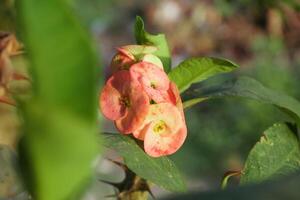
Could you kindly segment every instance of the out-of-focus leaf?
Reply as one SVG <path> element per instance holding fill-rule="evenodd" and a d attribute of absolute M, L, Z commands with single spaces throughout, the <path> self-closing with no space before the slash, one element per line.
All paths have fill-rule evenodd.
<path fill-rule="evenodd" d="M 85 117 L 94 119 L 96 115 L 95 106 L 97 103 L 96 95 L 97 91 L 96 84 L 97 71 L 95 53 L 91 47 L 91 43 L 88 38 L 88 34 L 81 28 L 68 6 L 64 0 L 40 1 L 38 3 L 34 0 L 26 0 L 28 1 L 17 2 L 18 7 L 19 19 L 23 28 L 23 38 L 25 42 L 26 49 L 32 62 L 32 66 L 31 70 L 34 82 L 33 87 L 37 97 L 47 104 L 56 105 L 58 104 L 75 112 Z"/>
<path fill-rule="evenodd" d="M 239 77 L 236 81 L 225 84 L 221 86 L 214 87 L 208 88 L 195 89 L 187 94 L 190 99 L 195 98 L 204 98 L 211 99 L 209 98 L 232 97 L 241 97 L 256 100 L 263 103 L 266 103 L 275 105 L 295 119 L 296 123 L 300 124 L 300 103 L 295 99 L 289 96 L 265 87 L 259 82 L 251 78 L 247 77 Z"/>
<path fill-rule="evenodd" d="M 36 198 L 48 200 L 53 199 L 66 199 L 77 194 L 77 190 L 82 190 L 88 180 L 92 174 L 92 162 L 99 150 L 97 143 L 96 133 L 97 127 L 89 121 L 85 120 L 62 108 L 49 108 L 37 102 L 25 108 L 26 130 L 26 135 L 21 142 L 20 154 L 23 167 L 24 180 L 28 182 L 31 191 Z"/>
<path fill-rule="evenodd" d="M 237 65 L 227 60 L 216 58 L 207 58 L 203 57 L 205 58 L 190 58 L 186 60 L 181 63 L 171 71 L 169 73 L 169 79 L 176 83 L 176 84 L 181 93 L 182 92 L 189 88 L 191 84 L 199 82 L 207 79 L 215 75 L 223 73 L 230 72 L 238 67 Z"/>
<path fill-rule="evenodd" d="M 178 192 L 182 192 L 186 190 L 186 186 L 175 164 L 167 157 L 153 158 L 147 155 L 138 145 L 135 140 L 128 136 L 124 136 L 120 134 L 106 134 L 105 140 L 105 144 L 104 144 L 107 148 L 111 148 L 117 151 L 124 159 L 125 164 L 134 172 L 139 176 L 159 186 L 171 191 Z"/>
<path fill-rule="evenodd" d="M 286 1 L 282 1 L 285 3 L 296 10 L 297 11 L 299 12 L 300 10 L 300 2 L 296 0 L 284 0 Z"/>
<path fill-rule="evenodd" d="M 241 184 L 246 184 L 250 183 L 259 182 L 267 179 L 274 178 L 281 175 L 286 175 L 296 171 L 300 169 L 300 148 L 298 139 L 295 134 L 290 129 L 286 124 L 275 124 L 264 132 L 264 133 L 260 140 L 253 148 L 250 152 L 246 161 L 245 166 L 241 174 Z"/>
<path fill-rule="evenodd" d="M 221 191 L 199 192 L 194 192 L 187 194 L 175 195 L 162 199 L 165 200 L 197 200 L 195 199 L 207 200 L 256 200 L 298 200 L 300 195 L 299 185 L 300 183 L 300 171 L 298 173 L 289 177 L 285 177 L 280 180 L 276 180 L 271 182 L 264 182 L 260 184 L 250 185 L 230 189 Z"/>
<path fill-rule="evenodd" d="M 163 64 L 165 72 L 169 72 L 171 67 L 171 62 L 170 53 L 168 45 L 166 38 L 164 34 L 161 34 L 153 35 L 145 31 L 144 23 L 141 17 L 137 16 L 136 18 L 135 27 L 135 37 L 138 44 L 143 45 L 152 45 L 157 47 L 159 49 L 153 54 L 160 58 Z"/>
<path fill-rule="evenodd" d="M 20 157 L 24 173 L 23 174 L 34 199 L 44 200 L 77 199 L 76 193 L 92 174 L 91 162 L 99 152 L 97 133 L 96 115 L 97 89 L 96 59 L 87 35 L 73 15 L 66 1 L 62 0 L 41 1 L 31 0 L 17 1 L 18 13 L 18 19 L 22 27 L 21 31 L 29 57 L 33 81 L 34 97 L 28 102 L 24 103 L 22 112 L 24 120 L 25 132 L 24 137 L 21 142 Z"/>

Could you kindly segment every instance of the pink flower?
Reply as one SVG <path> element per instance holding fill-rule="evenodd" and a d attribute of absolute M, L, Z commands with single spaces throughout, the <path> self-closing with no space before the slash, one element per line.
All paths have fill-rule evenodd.
<path fill-rule="evenodd" d="M 157 157 L 162 156 L 169 155 L 177 151 L 182 145 L 186 137 L 186 129 L 184 121 L 182 119 L 181 114 L 177 107 L 170 103 L 161 103 L 159 104 L 154 104 L 150 105 L 150 109 L 146 119 L 145 118 L 144 127 L 138 131 L 133 132 L 134 136 L 140 138 L 144 138 L 144 149 L 147 154 L 153 157 Z"/>
<path fill-rule="evenodd" d="M 130 72 L 131 76 L 141 84 L 144 90 L 152 100 L 153 100 L 157 103 L 166 102 L 166 97 L 170 82 L 167 75 L 162 69 L 151 63 L 145 62 L 140 62 L 136 64 L 135 64 L 130 67 Z"/>
<path fill-rule="evenodd" d="M 100 98 L 100 105 L 103 115 L 109 119 L 114 121 L 116 126 L 121 133 L 128 134 L 132 133 L 134 137 L 144 141 L 144 149 L 147 154 L 153 157 L 163 156 L 172 154 L 178 150 L 184 142 L 187 135 L 187 131 L 181 98 L 176 84 L 170 81 L 166 73 L 164 72 L 162 63 L 159 58 L 152 54 L 157 50 L 155 47 L 138 45 L 129 45 L 118 48 L 118 52 L 114 57 L 111 65 L 114 71 L 114 73 L 106 83 L 102 91 Z"/>
<path fill-rule="evenodd" d="M 175 83 L 170 82 L 170 86 L 168 92 L 167 90 L 169 102 L 165 103 L 154 104 L 150 105 L 150 109 L 148 115 L 145 120 L 143 124 L 140 128 L 134 131 L 133 134 L 137 139 L 144 140 L 144 146 L 145 152 L 149 155 L 153 157 L 157 157 L 171 154 L 177 151 L 181 147 L 184 142 L 187 135 L 187 131 L 181 98 L 180 97 L 179 91 Z"/>
<path fill-rule="evenodd" d="M 132 79 L 129 72 L 124 70 L 121 70 L 112 75 L 105 85 L 102 91 L 100 98 L 100 105 L 102 112 L 106 118 L 111 120 L 115 120 L 115 123 L 120 132 L 127 134 L 131 133 L 141 126 L 148 112 L 150 104 L 149 103 L 149 99 L 146 93 L 142 89 L 139 83 Z"/>

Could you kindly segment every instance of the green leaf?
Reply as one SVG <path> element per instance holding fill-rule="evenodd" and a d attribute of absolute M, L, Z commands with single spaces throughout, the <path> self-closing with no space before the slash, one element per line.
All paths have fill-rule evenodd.
<path fill-rule="evenodd" d="M 171 62 L 170 53 L 168 45 L 166 38 L 164 34 L 161 34 L 153 35 L 145 31 L 144 23 L 141 17 L 137 16 L 136 18 L 135 27 L 135 36 L 137 43 L 137 44 L 144 45 L 152 45 L 157 47 L 159 49 L 153 54 L 160 58 L 163 64 L 165 72 L 169 72 L 171 67 Z"/>
<path fill-rule="evenodd" d="M 92 174 L 91 162 L 97 156 L 99 149 L 97 134 L 96 114 L 97 110 L 97 72 L 95 55 L 87 35 L 75 18 L 66 2 L 61 0 L 41 1 L 27 0 L 16 2 L 18 10 L 18 19 L 22 27 L 21 31 L 29 57 L 31 71 L 33 78 L 33 97 L 29 102 L 23 103 L 22 110 L 25 132 L 19 151 L 24 179 L 34 199 L 45 200 L 78 199 L 78 191 L 82 191 L 83 186 Z"/>
<path fill-rule="evenodd" d="M 89 37 L 72 14 L 71 10 L 65 1 L 58 0 L 44 1 L 38 3 L 34 0 L 17 2 L 20 23 L 22 26 L 22 35 L 25 42 L 27 52 L 32 62 L 32 66 L 31 70 L 34 81 L 34 88 L 36 95 L 44 102 L 56 105 L 57 102 L 69 109 L 81 115 L 91 118 L 95 118 L 96 114 L 95 109 L 97 102 L 96 95 L 97 91 L 96 84 L 96 74 L 97 70 L 95 53 L 91 46 L 91 42 L 88 39 Z"/>
<path fill-rule="evenodd" d="M 286 175 L 296 171 L 300 169 L 300 148 L 298 139 L 295 134 L 289 128 L 286 124 L 279 123 L 274 125 L 270 128 L 266 130 L 258 143 L 254 146 L 250 152 L 246 161 L 245 166 L 241 174 L 241 184 L 245 184 L 258 182 L 272 178 L 282 175 Z"/>
<path fill-rule="evenodd" d="M 77 191 L 82 189 L 92 176 L 92 161 L 97 155 L 99 151 L 96 134 L 97 130 L 97 126 L 89 121 L 85 120 L 62 108 L 50 108 L 37 102 L 25 107 L 25 113 L 26 125 L 25 129 L 26 135 L 21 142 L 20 154 L 22 162 L 23 172 L 28 185 L 35 198 L 43 200 L 58 199 L 71 199 L 77 195 Z"/>
<path fill-rule="evenodd" d="M 181 63 L 170 72 L 169 73 L 169 79 L 176 83 L 176 84 L 181 93 L 182 92 L 189 88 L 191 84 L 199 82 L 207 79 L 215 75 L 223 73 L 230 72 L 238 67 L 237 65 L 227 60 L 216 58 L 189 58 Z"/>
<path fill-rule="evenodd" d="M 247 77 L 239 77 L 236 81 L 225 84 L 221 86 L 206 88 L 196 89 L 190 92 L 188 95 L 190 99 L 195 98 L 207 98 L 207 99 L 211 98 L 232 97 L 241 97 L 250 99 L 255 100 L 260 102 L 274 105 L 278 107 L 292 117 L 300 124 L 300 102 L 295 99 L 294 98 L 276 91 L 270 89 L 265 87 L 259 82 L 251 78 Z"/>
<path fill-rule="evenodd" d="M 151 182 L 168 190 L 176 192 L 182 192 L 186 190 L 186 186 L 177 168 L 173 162 L 168 157 L 153 158 L 147 155 L 138 145 L 135 140 L 128 136 L 124 136 L 116 133 L 117 134 L 108 134 L 105 138 L 105 145 L 107 148 L 111 148 L 117 151 L 124 159 L 125 164 L 134 172 L 139 176 Z"/>

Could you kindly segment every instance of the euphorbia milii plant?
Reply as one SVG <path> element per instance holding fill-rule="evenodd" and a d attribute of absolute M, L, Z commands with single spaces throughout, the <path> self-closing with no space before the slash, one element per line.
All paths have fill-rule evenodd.
<path fill-rule="evenodd" d="M 166 73 L 164 72 L 162 63 L 159 58 L 152 54 L 158 49 L 154 47 L 142 45 L 130 45 L 118 48 L 118 52 L 114 57 L 111 64 L 111 68 L 113 73 L 106 83 L 100 95 L 100 104 L 101 110 L 105 117 L 114 121 L 117 128 L 122 134 L 132 134 L 137 139 L 144 141 L 144 149 L 147 154 L 153 157 L 157 157 L 172 154 L 178 150 L 182 145 L 186 137 L 187 131 L 184 118 L 182 106 L 178 90 L 175 84 L 170 81 Z"/>

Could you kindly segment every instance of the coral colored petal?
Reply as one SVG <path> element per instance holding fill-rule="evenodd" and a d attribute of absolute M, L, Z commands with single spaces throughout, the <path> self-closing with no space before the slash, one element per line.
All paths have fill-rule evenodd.
<path fill-rule="evenodd" d="M 147 129 L 146 127 L 148 127 L 146 126 L 150 124 L 143 123 L 139 128 L 132 132 L 132 133 L 135 138 L 140 140 L 144 140 Z"/>
<path fill-rule="evenodd" d="M 167 90 L 169 87 L 169 80 L 167 74 L 161 69 L 155 65 L 151 63 L 147 62 L 140 62 L 135 64 L 129 69 L 133 78 L 135 78 L 138 80 L 144 85 L 151 87 L 151 85 L 156 86 L 154 87 L 158 90 Z"/>
<path fill-rule="evenodd" d="M 153 123 L 150 125 L 148 125 L 148 130 L 145 135 L 144 144 L 144 148 L 146 153 L 151 156 L 153 157 L 157 157 L 169 155 L 174 153 L 181 147 L 185 140 L 187 133 L 186 127 L 184 126 L 177 131 L 177 132 L 163 136 L 154 133 L 150 131 L 153 127 Z"/>
<path fill-rule="evenodd" d="M 150 87 L 144 87 L 145 92 L 149 95 L 149 97 L 157 103 L 169 102 L 168 96 L 166 91 L 160 90 L 156 90 Z"/>
<path fill-rule="evenodd" d="M 145 152 L 151 156 L 156 157 L 167 155 L 174 153 L 183 143 L 186 137 L 186 127 L 184 122 L 182 119 L 180 111 L 178 110 L 176 106 L 170 103 L 161 103 L 159 104 L 154 104 L 150 105 L 150 109 L 147 117 L 144 122 L 144 128 L 137 131 L 134 135 L 137 139 L 138 138 L 144 139 L 144 146 Z M 163 128 L 158 130 L 157 128 L 161 123 Z"/>
<path fill-rule="evenodd" d="M 111 77 L 107 82 L 107 84 L 111 84 L 112 88 L 113 87 L 121 93 L 121 95 L 123 95 L 128 96 L 132 87 L 132 83 L 133 84 L 137 85 L 136 84 L 132 79 L 130 74 L 129 71 L 125 70 L 121 70 L 111 76 Z"/>
<path fill-rule="evenodd" d="M 139 81 L 142 86 L 151 99 L 152 99 L 157 103 L 163 102 L 165 100 L 164 99 L 161 93 L 163 91 L 167 91 L 169 88 L 169 80 L 167 74 L 161 69 L 155 65 L 151 63 L 145 62 L 139 62 L 139 63 L 132 65 L 130 69 L 130 72 L 133 78 Z"/>
<path fill-rule="evenodd" d="M 149 122 L 156 121 L 164 121 L 170 129 L 174 132 L 178 130 L 181 126 L 182 124 L 180 118 L 181 120 L 181 116 L 180 113 L 176 107 L 170 103 L 162 103 L 158 104 L 154 104 L 150 105 L 150 108 L 149 113 L 146 120 Z"/>
<path fill-rule="evenodd" d="M 100 106 L 101 110 L 105 117 L 111 120 L 116 120 L 122 117 L 126 114 L 126 107 L 122 104 L 121 104 L 120 100 L 123 96 L 127 96 L 127 93 L 129 93 L 131 86 L 131 80 L 129 71 L 121 70 L 110 77 L 108 81 L 106 83 L 101 93 L 100 100 Z"/>
<path fill-rule="evenodd" d="M 175 83 L 171 82 L 170 85 L 169 92 L 168 90 L 170 99 L 172 101 L 175 106 L 176 104 L 176 106 L 179 110 L 181 114 L 182 118 L 185 124 L 185 118 L 184 114 L 182 101 L 180 96 L 180 92 L 179 92 L 178 88 Z"/>
<path fill-rule="evenodd" d="M 125 106 L 121 105 L 120 102 L 121 95 L 119 91 L 114 88 L 111 84 L 106 84 L 103 89 L 101 93 L 100 100 L 100 107 L 102 112 L 105 117 L 111 120 L 116 120 L 122 117 L 125 113 Z"/>
<path fill-rule="evenodd" d="M 129 69 L 131 65 L 135 63 L 136 62 L 133 56 L 129 56 L 125 54 L 121 53 L 117 53 L 113 58 L 110 66 L 113 73 L 120 70 Z"/>
<path fill-rule="evenodd" d="M 131 90 L 129 95 L 130 103 L 131 104 L 129 108 L 127 108 L 127 114 L 123 117 L 115 122 L 117 127 L 120 131 L 121 132 L 126 134 L 131 133 L 135 131 L 140 128 L 144 121 L 148 113 L 150 107 L 149 98 L 145 92 L 143 91 L 141 86 L 136 82 L 132 81 L 131 84 Z"/>
<path fill-rule="evenodd" d="M 170 103 L 162 103 L 158 104 L 151 104 L 148 111 L 147 116 L 141 125 L 139 129 L 136 129 L 133 133 L 134 137 L 138 138 L 136 139 L 144 140 L 144 135 L 145 135 L 147 131 L 145 127 L 149 124 L 153 122 L 163 121 L 170 127 L 171 127 L 172 132 L 175 132 L 181 128 L 182 124 L 180 113 L 176 107 Z"/>

